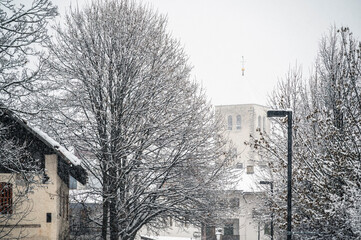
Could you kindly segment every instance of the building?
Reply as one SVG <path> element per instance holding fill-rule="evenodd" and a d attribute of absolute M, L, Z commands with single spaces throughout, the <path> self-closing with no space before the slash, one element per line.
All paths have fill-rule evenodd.
<path fill-rule="evenodd" d="M 147 232 L 145 229 L 140 232 L 138 239 L 143 240 L 201 240 L 201 229 L 198 227 L 191 224 L 180 223 L 170 219 L 168 223 L 169 227 L 168 228 L 161 231 L 155 235 L 155 234 Z"/>
<path fill-rule="evenodd" d="M 234 152 L 237 157 L 235 163 L 237 169 L 244 169 L 247 174 L 254 174 L 257 169 L 259 170 L 265 167 L 265 163 L 260 158 L 245 142 L 249 142 L 251 140 L 251 136 L 258 137 L 260 132 L 269 132 L 269 123 L 266 116 L 267 114 L 267 108 L 263 106 L 254 104 L 241 104 L 237 105 L 226 105 L 216 106 L 216 111 L 224 120 L 228 135 L 234 146 Z"/>
<path fill-rule="evenodd" d="M 204 226 L 202 230 L 202 240 L 210 240 L 216 239 L 216 230 L 222 234 L 221 240 L 243 240 L 270 239 L 265 233 L 265 228 L 257 219 L 257 214 L 256 209 L 263 191 L 259 185 L 259 181 L 262 180 L 262 174 L 266 169 L 266 165 L 262 160 L 245 142 L 251 142 L 251 136 L 258 137 L 261 132 L 269 132 L 270 127 L 266 115 L 267 108 L 263 106 L 254 104 L 240 104 L 238 105 L 223 105 L 215 107 L 216 111 L 224 121 L 227 135 L 232 142 L 233 151 L 236 157 L 235 159 L 234 168 L 237 174 L 238 178 L 235 185 L 227 189 L 228 195 L 237 200 L 238 209 L 230 216 L 225 216 L 224 223 L 220 226 Z"/>
<path fill-rule="evenodd" d="M 69 181 L 70 175 L 80 183 L 85 184 L 87 179 L 86 171 L 80 165 L 80 160 L 67 150 L 43 132 L 36 128 L 29 126 L 26 121 L 18 117 L 12 112 L 4 108 L 0 108 L 0 133 L 2 144 L 9 143 L 9 151 L 19 151 L 18 161 L 7 162 L 6 154 L 3 147 L 0 156 L 0 238 L 5 239 L 35 239 L 39 240 L 46 239 L 52 240 L 69 238 L 69 216 L 68 212 L 69 198 Z"/>
<path fill-rule="evenodd" d="M 216 111 L 224 121 L 227 135 L 232 142 L 233 151 L 235 156 L 234 169 L 238 179 L 234 180 L 235 184 L 229 187 L 225 187 L 227 197 L 233 212 L 230 216 L 225 214 L 221 224 L 217 226 L 208 226 L 204 225 L 201 229 L 193 226 L 186 226 L 170 221 L 168 230 L 160 232 L 158 236 L 147 234 L 144 230 L 141 234 L 141 239 L 150 240 L 175 239 L 202 240 L 217 240 L 216 232 L 220 233 L 220 239 L 225 240 L 256 240 L 269 239 L 269 236 L 265 234 L 265 226 L 258 221 L 256 209 L 263 191 L 260 187 L 259 181 L 263 179 L 261 174 L 266 170 L 266 166 L 262 159 L 244 142 L 249 142 L 252 136 L 258 137 L 261 132 L 269 132 L 270 127 L 266 114 L 267 108 L 263 106 L 255 104 L 239 104 L 237 105 L 229 105 L 215 106 Z"/>

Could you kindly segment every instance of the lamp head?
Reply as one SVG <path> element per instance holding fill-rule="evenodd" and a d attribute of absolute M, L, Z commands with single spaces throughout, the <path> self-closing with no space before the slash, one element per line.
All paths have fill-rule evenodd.
<path fill-rule="evenodd" d="M 283 110 L 270 110 L 268 111 L 267 112 L 267 117 L 283 117 L 287 116 L 289 111 Z"/>

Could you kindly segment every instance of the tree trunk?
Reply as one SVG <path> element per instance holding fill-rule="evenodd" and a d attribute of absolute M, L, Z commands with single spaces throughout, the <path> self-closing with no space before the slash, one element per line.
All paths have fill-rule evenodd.
<path fill-rule="evenodd" d="M 116 240 L 118 239 L 119 231 L 119 226 L 117 216 L 117 201 L 116 196 L 112 196 L 112 198 L 109 205 L 110 226 L 110 240 Z"/>
<path fill-rule="evenodd" d="M 109 184 L 109 189 L 110 197 L 109 206 L 110 234 L 110 240 L 117 240 L 119 235 L 119 221 L 118 217 L 119 217 L 117 209 L 117 203 L 118 199 L 117 190 L 118 190 L 116 184 L 113 179 L 113 181 Z M 116 178 L 116 182 L 119 179 L 116 177 L 117 173 L 116 169 L 112 166 L 109 170 L 111 176 Z"/>
<path fill-rule="evenodd" d="M 105 240 L 107 239 L 108 221 L 109 204 L 109 200 L 107 195 L 108 191 L 108 187 L 106 173 L 103 173 L 104 180 L 103 189 L 103 206 L 102 225 L 102 233 L 101 235 L 103 240 Z"/>

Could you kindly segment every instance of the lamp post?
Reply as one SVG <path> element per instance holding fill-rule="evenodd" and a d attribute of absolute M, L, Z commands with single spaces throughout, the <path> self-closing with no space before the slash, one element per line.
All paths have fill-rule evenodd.
<path fill-rule="evenodd" d="M 283 117 L 287 116 L 288 118 L 288 127 L 287 131 L 288 135 L 288 153 L 287 157 L 288 161 L 288 173 L 287 194 L 287 240 L 291 240 L 292 238 L 292 224 L 291 226 L 292 220 L 292 111 L 290 110 L 271 110 L 267 111 L 267 117 Z"/>
<path fill-rule="evenodd" d="M 274 230 L 273 217 L 274 219 L 273 209 L 271 209 L 271 240 L 275 239 L 273 238 L 274 236 Z M 272 198 L 273 198 L 273 181 L 260 181 L 260 184 L 268 184 L 270 185 Z"/>

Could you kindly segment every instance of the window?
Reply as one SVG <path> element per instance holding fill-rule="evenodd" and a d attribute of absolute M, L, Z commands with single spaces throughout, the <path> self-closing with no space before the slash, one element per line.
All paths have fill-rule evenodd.
<path fill-rule="evenodd" d="M 252 210 L 252 218 L 257 218 L 261 215 L 259 211 L 257 211 L 254 207 Z"/>
<path fill-rule="evenodd" d="M 232 124 L 233 126 L 232 120 L 232 116 L 228 116 L 228 130 L 232 130 Z"/>
<path fill-rule="evenodd" d="M 207 239 L 209 239 L 215 235 L 215 227 L 207 226 L 206 227 L 206 235 Z"/>
<path fill-rule="evenodd" d="M 77 189 L 77 180 L 76 180 L 71 176 L 69 176 L 69 189 Z"/>
<path fill-rule="evenodd" d="M 237 208 L 241 205 L 240 204 L 239 198 L 231 198 L 229 201 L 230 207 L 233 208 Z"/>
<path fill-rule="evenodd" d="M 49 223 L 53 220 L 52 219 L 51 213 L 47 213 L 46 216 L 46 222 Z"/>
<path fill-rule="evenodd" d="M 236 129 L 239 129 L 237 130 L 241 129 L 241 116 L 239 115 L 237 115 L 236 120 Z"/>
<path fill-rule="evenodd" d="M 254 166 L 247 166 L 247 174 L 253 174 L 254 172 Z"/>
<path fill-rule="evenodd" d="M 264 234 L 267 235 L 271 235 L 271 224 L 270 223 L 266 223 L 264 227 Z"/>
<path fill-rule="evenodd" d="M 266 130 L 266 126 L 265 128 L 266 124 L 266 117 L 263 117 L 263 132 L 267 131 Z"/>
<path fill-rule="evenodd" d="M 243 163 L 238 163 L 240 162 L 236 163 L 236 169 L 243 169 Z"/>
<path fill-rule="evenodd" d="M 189 227 L 190 222 L 190 218 L 189 215 L 187 215 L 184 217 L 184 221 L 183 226 L 185 227 Z"/>
<path fill-rule="evenodd" d="M 68 201 L 68 196 L 61 190 L 60 189 L 61 194 L 60 192 L 59 199 L 59 216 L 61 216 L 66 219 L 68 218 L 68 212 L 69 210 L 68 205 L 69 199 Z"/>
<path fill-rule="evenodd" d="M 231 155 L 232 153 L 232 158 L 235 158 L 236 160 L 237 156 L 237 148 L 232 148 L 231 152 L 232 151 Z"/>
<path fill-rule="evenodd" d="M 233 235 L 234 230 L 233 225 L 233 223 L 227 223 L 229 224 L 225 224 L 224 231 L 224 235 Z"/>
<path fill-rule="evenodd" d="M 5 182 L 0 182 L 0 213 L 3 214 L 12 214 L 12 184 Z"/>
<path fill-rule="evenodd" d="M 261 129 L 261 116 L 258 116 L 258 128 Z"/>

